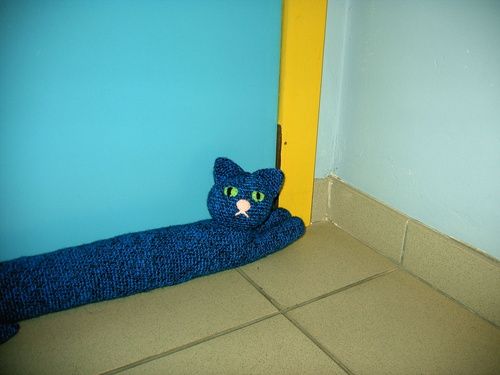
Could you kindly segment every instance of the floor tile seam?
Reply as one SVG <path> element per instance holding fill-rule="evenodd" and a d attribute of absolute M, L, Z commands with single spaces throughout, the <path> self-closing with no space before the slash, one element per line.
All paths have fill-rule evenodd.
<path fill-rule="evenodd" d="M 296 309 L 321 300 L 355 287 L 384 276 L 396 271 L 399 270 L 398 266 L 390 269 L 374 274 L 341 287 L 299 303 L 295 304 L 291 306 L 284 306 L 279 303 L 271 296 L 255 281 L 242 270 L 238 268 L 238 272 L 260 293 L 281 313 L 284 314 Z"/>
<path fill-rule="evenodd" d="M 151 356 L 146 357 L 139 360 L 102 373 L 100 375 L 109 375 L 116 374 L 168 356 L 175 353 L 182 351 L 203 343 L 258 323 L 270 318 L 281 315 L 288 319 L 285 313 L 297 308 L 319 300 L 367 282 L 396 270 L 396 269 L 387 270 L 343 287 L 293 306 L 289 307 L 285 307 L 281 305 L 273 298 L 257 283 L 246 274 L 243 270 L 238 268 L 237 272 L 245 279 L 263 296 L 275 307 L 278 311 L 263 316 L 253 320 L 199 339 Z"/>
<path fill-rule="evenodd" d="M 408 230 L 410 219 L 408 219 L 405 224 L 405 226 L 402 243 L 401 248 L 401 252 L 400 256 L 399 263 L 401 266 L 404 264 L 404 260 L 406 255 L 407 239 L 408 235 Z"/>
<path fill-rule="evenodd" d="M 458 251 L 477 258 L 482 261 L 494 266 L 500 266 L 500 260 L 484 251 L 447 234 L 440 232 L 436 229 L 429 226 L 414 218 L 401 214 L 406 218 L 405 227 L 403 233 L 403 251 L 406 247 L 408 228 L 412 224 L 417 224 L 427 230 L 432 232 L 439 237 L 450 241 L 450 245 L 457 249 Z M 395 263 L 397 262 L 370 245 L 339 224 L 331 217 L 327 217 L 327 218 L 317 221 L 311 223 L 311 225 L 325 223 L 333 224 L 335 226 L 348 234 L 355 239 L 376 252 Z M 400 256 L 400 262 L 403 263 L 403 256 Z"/>
<path fill-rule="evenodd" d="M 329 223 L 333 225 L 337 228 L 341 230 L 357 241 L 361 244 L 368 248 L 392 263 L 397 266 L 400 266 L 400 263 L 383 253 L 372 245 L 364 241 L 346 229 L 342 227 L 337 223 L 333 221 L 329 221 Z"/>
<path fill-rule="evenodd" d="M 343 292 L 356 287 L 377 279 L 399 270 L 399 268 L 395 267 L 372 275 L 331 291 L 312 298 L 289 307 L 283 308 L 280 312 L 285 314 L 291 311 L 305 306 L 319 301 L 332 296 Z"/>
<path fill-rule="evenodd" d="M 355 375 L 353 371 L 346 365 L 333 353 L 324 345 L 316 338 L 309 332 L 299 323 L 285 312 L 281 314 L 292 324 L 305 336 L 317 347 L 323 352 L 338 366 L 349 375 Z"/>
<path fill-rule="evenodd" d="M 398 269 L 407 273 L 415 277 L 439 293 L 472 313 L 488 323 L 494 327 L 500 329 L 499 325 L 485 317 L 462 302 L 448 294 L 420 276 L 412 272 L 404 266 L 404 253 L 400 263 L 397 262 L 383 254 L 376 249 L 361 240 L 348 231 L 341 227 L 336 223 L 332 221 L 328 223 L 332 224 L 352 237 L 361 243 L 385 258 L 394 264 Z M 411 219 L 408 219 L 405 232 L 405 243 L 406 241 L 406 232 L 408 228 L 408 224 Z"/>
<path fill-rule="evenodd" d="M 248 275 L 245 271 L 240 268 L 236 269 L 240 275 L 251 285 L 269 302 L 280 312 L 287 307 L 283 306 L 278 302 L 269 294 L 265 291 L 263 287 L 262 287 Z"/>
<path fill-rule="evenodd" d="M 401 266 L 399 270 L 405 272 L 408 274 L 416 278 L 416 279 L 432 289 L 452 302 L 458 305 L 462 308 L 470 312 L 474 315 L 487 323 L 495 328 L 500 330 L 500 326 L 494 322 L 483 316 L 479 313 L 447 293 L 440 289 L 435 286 L 431 283 L 420 276 Z"/>
<path fill-rule="evenodd" d="M 218 338 L 259 323 L 265 320 L 283 315 L 278 311 L 271 313 L 241 324 L 218 332 L 207 336 L 170 349 L 138 360 L 116 368 L 99 373 L 99 375 L 110 375 L 122 373 L 122 372 L 169 356 L 174 354 L 191 348 Z"/>
<path fill-rule="evenodd" d="M 293 325 L 305 336 L 317 347 L 322 351 L 338 366 L 343 369 L 346 373 L 350 375 L 354 375 L 355 374 L 332 353 L 303 327 L 286 313 L 292 310 L 289 308 L 285 308 L 281 305 L 273 298 L 256 282 L 241 269 L 239 267 L 238 271 L 243 278 L 244 278 L 276 308 L 278 309 L 279 313 L 285 318 Z M 344 290 L 347 288 L 339 288 Z M 308 303 L 312 302 L 309 299 Z M 359 286 L 359 283 L 355 284 Z"/>

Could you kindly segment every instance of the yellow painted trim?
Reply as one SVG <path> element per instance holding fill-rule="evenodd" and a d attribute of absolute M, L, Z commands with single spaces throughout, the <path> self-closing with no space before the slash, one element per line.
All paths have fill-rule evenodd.
<path fill-rule="evenodd" d="M 282 39 L 280 76 L 278 122 L 282 126 L 281 167 L 285 174 L 286 178 L 279 200 L 280 206 L 289 209 L 293 214 L 302 218 L 306 225 L 310 224 L 312 203 L 315 160 L 321 84 L 324 40 L 327 6 L 327 0 L 283 0 Z"/>

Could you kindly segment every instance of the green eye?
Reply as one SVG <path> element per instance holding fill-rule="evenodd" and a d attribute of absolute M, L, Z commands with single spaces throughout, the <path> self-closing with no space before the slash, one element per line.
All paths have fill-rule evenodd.
<path fill-rule="evenodd" d="M 224 194 L 229 197 L 233 197 L 237 196 L 238 192 L 238 189 L 235 187 L 228 186 L 230 187 L 224 187 Z"/>
<path fill-rule="evenodd" d="M 260 202 L 264 200 L 265 196 L 262 192 L 257 191 L 253 191 L 252 194 L 252 199 L 256 202 Z"/>

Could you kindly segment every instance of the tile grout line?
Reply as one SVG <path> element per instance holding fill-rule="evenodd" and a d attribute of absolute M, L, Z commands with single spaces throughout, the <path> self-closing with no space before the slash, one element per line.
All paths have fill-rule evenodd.
<path fill-rule="evenodd" d="M 210 335 L 173 348 L 163 352 L 149 356 L 116 368 L 99 373 L 99 375 L 113 375 L 145 364 L 168 356 L 220 337 L 261 322 L 268 319 L 281 315 L 281 314 L 278 310 L 277 312 L 271 313 L 245 323 L 239 325 Z"/>
<path fill-rule="evenodd" d="M 393 259 L 382 253 L 378 250 L 370 245 L 366 243 L 351 233 L 334 222 L 328 222 L 346 233 L 362 244 L 366 246 L 376 253 L 382 256 L 394 264 L 398 269 L 411 275 L 417 278 L 437 292 L 464 308 L 478 317 L 492 325 L 496 328 L 500 328 L 500 326 L 495 323 L 487 318 L 483 316 L 464 303 L 453 297 L 420 276 L 412 272 L 407 268 L 403 264 L 406 254 L 402 254 L 401 263 L 398 263 Z M 412 219 L 411 218 L 406 221 L 404 236 L 404 246 L 406 247 L 407 236 L 407 232 L 409 224 Z"/>
<path fill-rule="evenodd" d="M 331 178 L 328 178 L 327 195 L 327 207 L 326 218 L 325 216 L 326 221 L 330 221 L 331 219 L 330 215 L 332 199 L 332 195 L 333 191 L 332 186 L 333 188 L 333 182 Z"/>
<path fill-rule="evenodd" d="M 276 308 L 279 310 L 279 313 L 284 314 L 296 309 L 321 300 L 331 296 L 345 291 L 391 273 L 396 271 L 400 269 L 398 266 L 393 268 L 389 269 L 354 282 L 329 292 L 320 295 L 299 303 L 288 307 L 285 307 L 280 304 L 273 298 L 259 285 L 252 279 L 242 270 L 238 269 L 238 270 L 243 277 Z"/>
<path fill-rule="evenodd" d="M 292 324 L 303 334 L 314 344 L 322 351 L 337 365 L 349 375 L 354 375 L 354 372 L 351 370 L 344 364 L 329 350 L 313 336 L 303 327 L 296 321 L 285 313 L 281 314 Z"/>
<path fill-rule="evenodd" d="M 288 307 L 283 307 L 273 298 L 259 285 L 245 273 L 242 269 L 238 268 L 240 275 L 244 278 L 276 308 L 278 309 L 280 314 L 287 319 L 291 323 L 315 345 L 322 351 L 335 363 L 349 375 L 354 375 L 353 371 L 351 370 L 344 364 L 331 352 L 313 336 L 308 331 L 292 318 L 288 314 L 290 311 L 315 302 L 344 291 L 363 284 L 398 270 L 398 268 L 393 268 L 371 276 L 358 281 L 335 290 L 313 298 L 301 303 Z"/>
<path fill-rule="evenodd" d="M 279 311 L 282 313 L 287 313 L 291 311 L 296 309 L 321 300 L 350 289 L 361 285 L 373 280 L 391 273 L 396 271 L 400 268 L 395 267 L 376 274 L 370 276 L 352 283 L 345 286 L 323 294 L 308 300 L 286 308 Z"/>
<path fill-rule="evenodd" d="M 412 272 L 407 268 L 403 264 L 406 254 L 402 254 L 401 263 L 397 263 L 395 260 L 380 252 L 375 248 L 361 240 L 345 229 L 341 227 L 335 222 L 329 222 L 333 225 L 346 233 L 362 244 L 366 246 L 376 253 L 382 256 L 391 262 L 397 267 L 395 270 L 400 270 L 409 274 L 415 277 L 440 294 L 444 296 L 454 302 L 458 304 L 462 307 L 471 312 L 478 317 L 492 325 L 496 328 L 500 328 L 500 326 L 495 323 L 487 318 L 483 316 L 462 302 L 456 299 L 445 292 L 420 276 Z M 406 247 L 407 236 L 407 232 L 409 224 L 412 219 L 410 217 L 406 223 L 404 235 L 404 246 Z"/>
<path fill-rule="evenodd" d="M 477 317 L 491 325 L 495 328 L 500 329 L 500 326 L 494 322 L 483 316 L 476 311 L 466 305 L 462 302 L 456 299 L 420 276 L 405 268 L 401 266 L 400 269 L 405 272 L 414 277 L 418 280 L 426 285 L 436 292 L 445 297 L 451 301 L 457 304 L 462 308 L 470 312 Z"/>
<path fill-rule="evenodd" d="M 100 373 L 100 375 L 113 375 L 145 364 L 168 356 L 231 333 L 276 316 L 282 315 L 301 331 L 307 337 L 321 350 L 327 355 L 340 367 L 349 374 L 354 374 L 348 368 L 301 326 L 286 314 L 295 309 L 344 291 L 353 287 L 360 285 L 396 270 L 396 268 L 382 272 L 335 290 L 290 307 L 284 307 L 268 294 L 264 290 L 241 269 L 239 268 L 235 270 L 246 280 L 263 296 L 275 307 L 278 311 L 239 325 L 216 333 L 157 354 L 152 355 L 122 366 Z"/>
<path fill-rule="evenodd" d="M 396 260 L 383 253 L 378 249 L 372 245 L 368 243 L 356 236 L 348 230 L 340 225 L 334 221 L 329 221 L 328 223 L 333 225 L 337 228 L 346 233 L 351 237 L 377 254 L 383 257 L 387 260 L 388 260 L 396 266 L 399 267 L 400 263 Z"/>
<path fill-rule="evenodd" d="M 405 224 L 405 228 L 403 236 L 403 239 L 401 247 L 401 254 L 399 262 L 402 267 L 406 253 L 406 245 L 408 230 L 410 219 L 407 219 L 406 223 Z"/>
<path fill-rule="evenodd" d="M 290 309 L 284 308 L 276 301 L 272 297 L 266 293 L 262 287 L 260 286 L 253 280 L 242 270 L 238 268 L 238 272 L 260 293 L 276 308 L 280 311 L 278 312 L 291 323 L 315 345 L 322 351 L 335 363 L 350 375 L 353 375 L 353 372 L 351 371 L 339 360 L 328 350 L 311 335 L 301 326 L 285 313 L 291 310 Z"/>
<path fill-rule="evenodd" d="M 433 227 L 428 225 L 414 217 L 410 216 L 406 213 L 397 209 L 357 188 L 349 184 L 337 175 L 330 175 L 326 177 L 331 183 L 331 187 L 333 188 L 333 181 L 336 181 L 344 185 L 344 187 L 360 196 L 373 202 L 380 206 L 384 210 L 389 212 L 406 218 L 406 227 L 411 223 L 417 224 L 432 232 L 438 236 L 446 240 L 450 240 L 454 245 L 468 252 L 485 260 L 489 262 L 500 263 L 500 260 L 489 254 L 483 250 L 450 235 L 440 231 Z M 360 239 L 335 222 L 332 217 L 324 221 L 330 222 L 348 233 L 353 237 L 359 240 Z M 329 194 L 333 194 L 333 189 L 329 192 Z M 329 205 L 327 208 L 331 208 Z M 387 257 L 387 255 L 381 254 Z"/>
<path fill-rule="evenodd" d="M 279 314 L 280 313 L 286 308 L 279 303 L 271 296 L 259 285 L 252 279 L 240 268 L 236 269 L 240 275 L 248 282 L 264 297 L 277 309 L 278 309 Z"/>
<path fill-rule="evenodd" d="M 487 318 L 483 316 L 473 309 L 457 299 L 451 296 L 444 291 L 439 288 L 431 283 L 420 276 L 412 272 L 401 263 L 399 263 L 393 259 L 382 253 L 377 249 L 366 243 L 357 237 L 347 230 L 343 228 L 333 221 L 329 221 L 328 223 L 338 228 L 346 233 L 353 238 L 379 255 L 390 261 L 392 263 L 400 270 L 409 274 L 417 278 L 423 282 L 434 290 L 467 310 L 496 328 L 500 328 L 500 326 L 495 323 Z M 404 239 L 406 247 L 407 236 L 406 238 L 407 230 L 406 226 L 405 231 L 405 237 Z M 407 220 L 407 226 L 413 220 L 411 218 Z M 401 262 L 404 262 L 404 257 L 402 257 Z"/>
<path fill-rule="evenodd" d="M 382 253 L 377 249 L 366 243 L 333 221 L 328 221 L 329 224 L 333 225 L 339 229 L 343 231 L 353 238 L 379 255 L 390 261 L 392 263 L 397 267 L 396 270 L 398 269 L 411 275 L 417 278 L 423 282 L 434 290 L 467 310 L 488 323 L 492 325 L 496 328 L 500 328 L 500 326 L 495 323 L 487 318 L 483 316 L 464 303 L 456 299 L 445 292 L 420 276 L 412 272 L 407 268 L 403 264 L 406 254 L 403 252 L 399 263 L 393 259 Z M 406 222 L 405 227 L 403 243 L 404 248 L 406 247 L 408 226 L 412 219 L 408 218 Z M 304 303 L 300 305 L 304 305 Z"/>
<path fill-rule="evenodd" d="M 484 316 L 473 307 L 467 305 L 467 302 L 461 300 L 450 295 L 439 286 L 410 271 L 404 264 L 408 256 L 407 251 L 408 231 L 410 224 L 417 224 L 430 231 L 441 239 L 448 241 L 460 251 L 481 259 L 491 264 L 491 261 L 498 265 L 498 260 L 482 250 L 475 247 L 471 244 L 462 241 L 438 230 L 392 207 L 361 190 L 350 185 L 337 176 L 329 176 L 329 180 L 334 180 L 338 181 L 344 185 L 344 187 L 356 193 L 361 197 L 366 198 L 378 204 L 383 208 L 406 218 L 405 226 L 403 234 L 403 240 L 401 252 L 399 259 L 399 263 L 368 243 L 366 243 L 348 230 L 339 225 L 331 217 L 328 221 L 347 233 L 351 236 L 371 249 L 397 265 L 403 271 L 419 279 L 442 295 L 454 302 L 495 327 L 500 328 L 499 324 Z"/>

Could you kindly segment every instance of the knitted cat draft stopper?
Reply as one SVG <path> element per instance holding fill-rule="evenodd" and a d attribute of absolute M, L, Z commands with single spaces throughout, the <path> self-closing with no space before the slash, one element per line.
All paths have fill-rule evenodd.
<path fill-rule="evenodd" d="M 20 258 L 0 263 L 0 344 L 16 334 L 19 328 L 18 321 L 90 303 L 122 297 L 162 287 L 181 283 L 197 277 L 244 265 L 282 249 L 302 236 L 305 230 L 303 221 L 282 208 L 272 209 L 273 202 L 281 189 L 284 177 L 280 170 L 271 168 L 249 173 L 227 158 L 217 158 L 214 167 L 214 184 L 209 193 L 207 203 L 212 219 L 122 235 L 108 239 L 38 255 Z"/>

